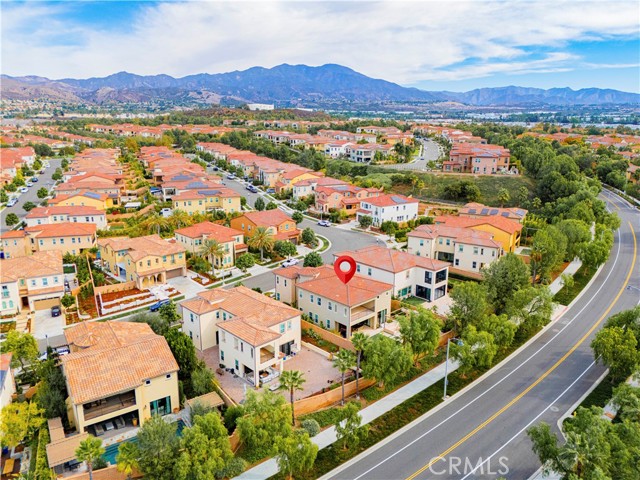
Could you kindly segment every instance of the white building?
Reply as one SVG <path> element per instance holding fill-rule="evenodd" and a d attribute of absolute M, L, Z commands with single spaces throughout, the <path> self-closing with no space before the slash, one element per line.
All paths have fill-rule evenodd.
<path fill-rule="evenodd" d="M 274 104 L 267 104 L 251 103 L 246 106 L 252 111 L 263 110 L 267 111 L 270 110 L 274 110 L 275 107 Z"/>
<path fill-rule="evenodd" d="M 26 215 L 25 220 L 27 227 L 57 223 L 94 223 L 98 229 L 105 229 L 107 225 L 106 213 L 93 207 L 83 206 L 50 206 L 48 207 L 37 207 L 33 209 Z"/>
<path fill-rule="evenodd" d="M 356 214 L 358 222 L 361 216 L 368 216 L 372 217 L 372 225 L 379 227 L 384 221 L 393 221 L 399 223 L 404 223 L 418 217 L 418 213 L 419 201 L 399 194 L 386 194 L 375 197 L 371 197 L 361 201 L 360 206 Z"/>
<path fill-rule="evenodd" d="M 374 280 L 393 285 L 394 295 L 399 298 L 415 296 L 431 302 L 447 294 L 448 273 L 449 265 L 441 261 L 410 254 L 402 251 L 389 249 L 383 246 L 374 245 L 353 251 L 346 251 L 334 254 L 334 260 L 342 255 L 349 255 L 355 260 L 357 267 L 356 271 L 359 275 L 369 277 Z"/>

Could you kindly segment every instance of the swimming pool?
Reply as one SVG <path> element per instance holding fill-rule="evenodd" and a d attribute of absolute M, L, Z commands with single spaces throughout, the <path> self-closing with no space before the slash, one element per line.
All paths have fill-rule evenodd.
<path fill-rule="evenodd" d="M 105 452 L 102 457 L 106 461 L 112 465 L 116 465 L 116 458 L 120 444 L 126 442 L 130 442 L 137 443 L 138 441 L 137 437 L 132 437 L 134 438 L 117 443 L 105 447 Z M 176 433 L 180 437 L 185 426 L 184 422 L 181 420 L 177 420 L 177 428 Z"/>

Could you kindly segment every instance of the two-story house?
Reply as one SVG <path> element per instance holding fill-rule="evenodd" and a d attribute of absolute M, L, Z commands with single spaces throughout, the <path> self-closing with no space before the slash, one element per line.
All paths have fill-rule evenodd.
<path fill-rule="evenodd" d="M 191 215 L 195 213 L 205 214 L 215 210 L 221 210 L 227 213 L 241 212 L 241 195 L 233 190 L 222 187 L 218 187 L 213 189 L 191 190 L 186 190 L 171 197 L 171 199 L 174 209 L 183 210 Z"/>
<path fill-rule="evenodd" d="M 315 194 L 315 210 L 320 212 L 327 213 L 332 210 L 342 210 L 348 215 L 355 215 L 362 201 L 370 198 L 382 195 L 383 188 L 363 188 L 348 184 L 345 185 L 317 186 Z"/>
<path fill-rule="evenodd" d="M 273 236 L 275 240 L 288 240 L 295 244 L 297 243 L 301 233 L 292 218 L 279 209 L 248 212 L 239 217 L 233 218 L 230 223 L 231 228 L 243 232 L 246 238 L 250 238 L 258 227 L 265 227 Z"/>
<path fill-rule="evenodd" d="M 393 295 L 393 285 L 377 281 L 362 275 L 356 275 L 346 285 L 339 279 L 330 265 L 316 268 L 293 266 L 274 270 L 276 299 L 295 305 L 314 323 L 348 338 L 359 328 L 368 327 L 374 329 L 384 324 L 391 309 L 391 299 Z"/>
<path fill-rule="evenodd" d="M 396 297 L 401 298 L 415 296 L 431 302 L 447 294 L 448 272 L 449 264 L 435 259 L 423 257 L 397 250 L 389 249 L 383 246 L 374 245 L 353 251 L 346 251 L 334 254 L 334 260 L 342 255 L 349 255 L 355 260 L 357 274 L 385 283 L 392 284 Z"/>
<path fill-rule="evenodd" d="M 448 262 L 457 269 L 474 272 L 478 272 L 502 256 L 502 245 L 494 239 L 492 233 L 468 228 L 448 226 L 442 224 L 436 225 L 422 225 L 407 234 L 408 244 L 407 251 L 412 254 Z"/>
<path fill-rule="evenodd" d="M 372 219 L 372 225 L 378 227 L 384 222 L 391 221 L 401 224 L 417 218 L 418 214 L 419 200 L 398 194 L 387 194 L 371 197 L 361 200 L 359 209 L 357 210 L 356 217 L 358 222 L 361 216 L 370 216 Z"/>
<path fill-rule="evenodd" d="M 76 223 L 65 222 L 61 223 L 44 224 L 31 226 L 24 229 L 31 243 L 31 247 L 33 251 L 45 251 L 56 250 L 60 251 L 64 254 L 69 253 L 73 255 L 77 255 L 96 246 L 96 224 L 92 223 Z"/>
<path fill-rule="evenodd" d="M 237 254 L 246 252 L 248 248 L 244 241 L 244 235 L 237 230 L 210 222 L 202 222 L 191 226 L 175 230 L 174 236 L 176 240 L 186 248 L 186 250 L 196 255 L 200 253 L 205 242 L 205 240 L 209 239 L 217 241 L 225 252 L 223 257 L 214 259 L 215 269 L 234 267 Z"/>
<path fill-rule="evenodd" d="M 88 191 L 80 192 L 68 195 L 58 195 L 54 198 L 48 200 L 48 206 L 88 206 L 100 210 L 106 210 L 114 206 L 113 199 L 107 195 Z"/>
<path fill-rule="evenodd" d="M 494 240 L 500 243 L 504 252 L 514 252 L 519 245 L 522 231 L 523 225 L 516 221 L 502 216 L 480 216 L 476 218 L 472 218 L 464 216 L 439 216 L 435 218 L 435 223 L 453 227 L 469 228 L 469 229 L 488 232 L 492 235 Z"/>
<path fill-rule="evenodd" d="M 89 206 L 54 206 L 52 207 L 37 207 L 28 212 L 25 218 L 25 221 L 28 227 L 39 225 L 69 222 L 70 223 L 94 223 L 98 229 L 104 229 L 108 226 L 105 212 Z"/>
<path fill-rule="evenodd" d="M 239 286 L 228 290 L 218 288 L 201 292 L 195 297 L 180 303 L 183 324 L 182 329 L 193 341 L 199 351 L 218 346 L 219 363 L 233 369 L 235 374 L 249 381 L 252 385 L 260 386 L 261 376 L 271 377 L 282 371 L 283 363 L 291 354 L 301 349 L 300 311 L 243 286 Z"/>
<path fill-rule="evenodd" d="M 89 432 L 97 436 L 114 429 L 114 424 L 140 426 L 154 415 L 162 416 L 179 411 L 178 366 L 164 337 L 154 333 L 146 323 L 109 321 L 105 322 L 82 322 L 65 329 L 64 333 L 71 352 L 61 358 L 63 371 L 69 396 L 69 418 L 79 433 Z"/>
<path fill-rule="evenodd" d="M 0 234 L 0 259 L 5 259 L 19 257 L 23 257 L 31 254 L 32 252 L 31 242 L 24 230 L 16 230 L 14 231 L 8 231 Z"/>
<path fill-rule="evenodd" d="M 186 276 L 187 269 L 186 264 L 186 248 L 175 240 L 164 240 L 157 235 L 150 235 L 142 237 L 131 238 L 127 237 L 119 237 L 103 238 L 98 241 L 98 254 L 103 266 L 122 281 L 133 281 L 138 289 L 145 289 L 158 284 L 164 284 L 168 279 L 180 276 Z"/>
<path fill-rule="evenodd" d="M 0 278 L 0 315 L 13 315 L 23 310 L 32 311 L 47 309 L 60 304 L 60 299 L 64 294 L 64 278 L 62 256 L 61 251 L 46 251 L 42 252 L 35 252 L 33 255 L 0 260 L 0 270 L 2 274 Z"/>

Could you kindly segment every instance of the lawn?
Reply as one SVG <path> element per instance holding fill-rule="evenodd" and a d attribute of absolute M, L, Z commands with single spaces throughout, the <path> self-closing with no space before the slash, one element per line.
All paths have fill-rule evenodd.
<path fill-rule="evenodd" d="M 407 298 L 402 300 L 402 302 L 408 304 L 412 306 L 422 306 L 426 300 L 424 299 L 413 296 Z"/>
<path fill-rule="evenodd" d="M 596 271 L 595 269 L 587 269 L 583 264 L 573 276 L 574 284 L 571 288 L 564 286 L 562 288 L 553 298 L 554 301 L 563 305 L 569 305 L 584 288 L 594 275 Z"/>

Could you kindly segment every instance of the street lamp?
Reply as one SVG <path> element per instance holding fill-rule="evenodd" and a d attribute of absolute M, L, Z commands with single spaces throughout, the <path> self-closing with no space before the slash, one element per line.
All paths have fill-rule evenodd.
<path fill-rule="evenodd" d="M 464 343 L 459 339 L 455 337 L 447 339 L 447 344 L 446 357 L 445 366 L 444 387 L 443 400 L 446 400 L 447 396 L 448 376 L 448 366 L 450 346 L 450 343 L 452 340 L 455 341 L 457 345 L 461 346 Z"/>

